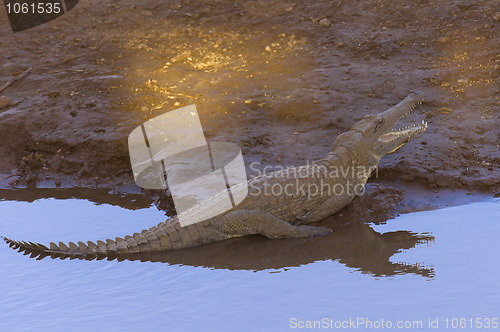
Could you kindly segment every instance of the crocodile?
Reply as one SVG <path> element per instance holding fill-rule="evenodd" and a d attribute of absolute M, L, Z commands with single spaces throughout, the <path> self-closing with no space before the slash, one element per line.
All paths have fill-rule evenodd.
<path fill-rule="evenodd" d="M 423 91 L 413 92 L 398 104 L 381 113 L 366 116 L 349 130 L 336 138 L 330 151 L 324 158 L 302 166 L 284 168 L 257 176 L 244 183 L 231 187 L 231 190 L 249 190 L 246 198 L 239 204 L 219 215 L 186 226 L 182 226 L 177 215 L 151 228 L 135 234 L 106 241 L 69 243 L 52 243 L 48 246 L 32 242 L 18 241 L 2 237 L 10 247 L 33 257 L 50 255 L 54 258 L 111 258 L 138 253 L 150 253 L 196 246 L 225 239 L 255 234 L 260 234 L 270 238 L 295 238 L 325 235 L 333 231 L 329 228 L 312 225 L 337 212 L 353 200 L 355 196 L 361 193 L 371 173 L 378 165 L 381 158 L 398 150 L 414 137 L 427 129 L 427 123 L 422 120 L 421 124 L 414 125 L 399 129 L 393 129 L 397 121 L 411 112 L 415 106 L 422 103 L 424 99 Z M 188 213 L 197 214 L 220 203 L 219 194 L 192 208 Z"/>

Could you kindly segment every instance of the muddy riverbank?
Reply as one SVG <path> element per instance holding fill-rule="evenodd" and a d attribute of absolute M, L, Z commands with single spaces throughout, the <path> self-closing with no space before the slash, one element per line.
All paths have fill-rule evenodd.
<path fill-rule="evenodd" d="M 407 4 L 387 1 L 192 1 L 159 2 L 147 0 L 139 3 L 127 0 L 121 2 L 82 0 L 75 9 L 55 20 L 33 29 L 13 34 L 8 26 L 6 13 L 0 9 L 0 85 L 33 68 L 28 74 L 1 92 L 0 115 L 0 187 L 4 189 L 41 188 L 67 189 L 75 187 L 111 191 L 117 195 L 142 193 L 133 181 L 128 154 L 127 139 L 129 133 L 143 122 L 167 111 L 196 103 L 208 140 L 234 142 L 242 148 L 246 163 L 258 162 L 262 165 L 298 165 L 325 155 L 336 137 L 365 115 L 382 111 L 397 103 L 412 90 L 423 90 L 427 101 L 400 125 L 408 125 L 425 118 L 429 129 L 398 152 L 383 159 L 377 176 L 370 182 L 381 185 L 398 182 L 398 190 L 422 186 L 432 192 L 452 189 L 496 195 L 500 190 L 500 124 L 498 78 L 500 71 L 499 44 L 500 7 L 496 1 L 415 1 Z"/>

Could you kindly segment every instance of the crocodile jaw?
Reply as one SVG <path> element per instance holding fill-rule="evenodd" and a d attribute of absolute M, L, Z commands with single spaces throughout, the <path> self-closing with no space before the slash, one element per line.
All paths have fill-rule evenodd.
<path fill-rule="evenodd" d="M 374 145 L 375 154 L 379 157 L 396 152 L 398 150 L 407 143 L 414 137 L 423 132 L 427 129 L 427 123 L 423 119 L 421 124 L 406 127 L 398 129 L 393 128 L 398 120 L 408 115 L 416 106 L 421 104 L 424 100 L 424 96 L 422 92 L 413 92 L 400 103 L 384 112 L 383 112 L 376 116 L 376 121 L 382 121 L 383 124 L 379 130 L 380 134 Z"/>
<path fill-rule="evenodd" d="M 389 151 L 384 154 L 390 154 L 395 152 L 407 143 L 414 137 L 423 132 L 427 129 L 427 123 L 423 119 L 421 124 L 407 127 L 401 129 L 393 130 L 391 132 L 381 135 L 377 141 L 382 149 L 382 150 Z"/>

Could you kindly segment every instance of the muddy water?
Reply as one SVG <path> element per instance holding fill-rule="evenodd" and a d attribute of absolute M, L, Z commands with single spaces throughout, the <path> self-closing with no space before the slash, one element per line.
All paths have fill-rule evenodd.
<path fill-rule="evenodd" d="M 255 237 L 152 257 L 136 257 L 136 261 L 107 261 L 53 260 L 48 258 L 38 261 L 22 255 L 0 244 L 0 331 L 63 330 L 85 331 L 110 329 L 188 331 L 205 329 L 211 331 L 255 330 L 278 331 L 320 322 L 323 327 L 356 322 L 361 330 L 383 324 L 408 324 L 428 330 L 429 320 L 443 330 L 466 318 L 465 324 L 477 324 L 476 319 L 500 318 L 500 289 L 498 279 L 500 272 L 500 245 L 497 239 L 500 229 L 500 198 L 445 209 L 405 214 L 382 225 L 347 225 L 331 235 L 316 239 L 271 241 Z M 41 199 L 34 202 L 0 201 L 0 233 L 8 237 L 46 243 L 55 240 L 91 240 L 123 235 L 151 226 L 164 218 L 163 213 L 153 208 L 130 210 L 105 204 L 97 205 L 84 200 Z"/>

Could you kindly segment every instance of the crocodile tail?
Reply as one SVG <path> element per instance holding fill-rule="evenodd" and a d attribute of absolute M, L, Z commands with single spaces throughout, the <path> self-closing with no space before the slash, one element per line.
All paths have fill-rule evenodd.
<path fill-rule="evenodd" d="M 172 218 L 149 229 L 123 238 L 118 237 L 114 240 L 108 239 L 105 242 L 100 240 L 95 243 L 91 241 L 65 244 L 62 241 L 57 244 L 52 241 L 48 247 L 44 245 L 36 243 L 23 241 L 18 241 L 3 237 L 4 241 L 12 248 L 20 252 L 33 258 L 42 259 L 48 256 L 55 258 L 85 259 L 90 260 L 97 259 L 126 257 L 131 254 L 142 253 L 156 252 L 190 247 L 210 242 L 216 240 L 219 236 L 207 222 L 189 225 L 185 227 L 181 227 L 176 217 Z"/>

